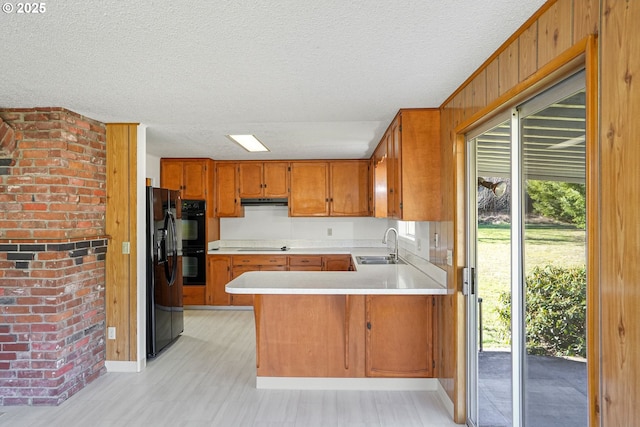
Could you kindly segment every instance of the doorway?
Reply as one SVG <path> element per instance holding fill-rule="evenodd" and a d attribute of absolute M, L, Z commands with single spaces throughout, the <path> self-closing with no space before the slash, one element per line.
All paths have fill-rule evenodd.
<path fill-rule="evenodd" d="M 468 286 L 467 310 L 468 326 L 468 408 L 467 423 L 471 426 L 587 426 L 586 309 L 586 155 L 585 74 L 580 72 L 467 134 L 467 231 L 468 245 L 466 282 Z"/>

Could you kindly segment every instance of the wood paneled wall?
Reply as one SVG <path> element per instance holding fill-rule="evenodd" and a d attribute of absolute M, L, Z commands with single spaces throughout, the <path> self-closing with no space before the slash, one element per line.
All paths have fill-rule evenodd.
<path fill-rule="evenodd" d="M 107 146 L 107 191 L 106 232 L 109 237 L 109 242 L 106 260 L 106 286 L 105 290 L 106 310 L 106 327 L 116 327 L 116 340 L 106 339 L 106 361 L 137 361 L 137 355 L 137 246 L 137 229 L 136 225 L 137 211 L 137 124 L 106 124 Z M 123 242 L 129 242 L 130 254 L 123 253 Z"/>
<path fill-rule="evenodd" d="M 465 383 L 466 379 L 465 346 L 466 323 L 465 312 L 465 300 L 461 293 L 461 269 L 465 264 L 466 252 L 464 198 L 465 145 L 463 132 L 505 108 L 516 99 L 541 88 L 552 78 L 560 77 L 562 72 L 566 72 L 585 62 L 585 52 L 588 46 L 587 37 L 598 33 L 600 17 L 600 0 L 549 0 L 443 103 L 441 109 L 443 220 L 430 227 L 432 233 L 439 233 L 441 246 L 431 248 L 430 258 L 448 272 L 448 287 L 456 292 L 446 297 L 438 311 L 443 332 L 439 339 L 443 356 L 439 368 L 441 384 L 454 402 L 454 419 L 461 424 L 465 419 Z M 447 251 L 453 251 L 453 266 L 446 265 Z M 597 401 L 592 401 L 590 406 L 597 409 Z M 612 1 L 607 3 L 630 3 L 623 1 Z M 597 417 L 593 408 L 592 421 Z"/>
<path fill-rule="evenodd" d="M 638 425 L 640 418 L 638 399 L 640 395 L 640 269 L 637 261 L 640 256 L 640 222 L 637 217 L 640 206 L 640 72 L 640 2 L 635 0 L 626 1 L 603 0 L 602 5 L 600 52 L 600 176 L 601 190 L 599 248 L 600 259 L 601 316 L 602 416 L 602 426 L 625 426 Z"/>

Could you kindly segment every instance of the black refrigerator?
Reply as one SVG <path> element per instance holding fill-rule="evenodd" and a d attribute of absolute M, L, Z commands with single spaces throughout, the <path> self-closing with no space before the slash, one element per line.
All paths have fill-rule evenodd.
<path fill-rule="evenodd" d="M 180 205 L 179 192 L 162 188 L 147 187 L 146 217 L 147 229 L 147 355 L 151 359 L 170 344 L 182 333 L 184 328 L 182 276 L 179 259 L 181 246 L 180 227 Z"/>

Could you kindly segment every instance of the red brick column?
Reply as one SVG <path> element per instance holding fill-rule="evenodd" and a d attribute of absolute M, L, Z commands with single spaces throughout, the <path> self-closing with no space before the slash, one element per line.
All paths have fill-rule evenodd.
<path fill-rule="evenodd" d="M 0 110 L 0 263 L 0 405 L 58 405 L 104 372 L 105 348 L 105 304 L 104 300 L 106 239 L 104 235 L 104 219 L 106 199 L 106 132 L 103 124 L 61 108 Z"/>

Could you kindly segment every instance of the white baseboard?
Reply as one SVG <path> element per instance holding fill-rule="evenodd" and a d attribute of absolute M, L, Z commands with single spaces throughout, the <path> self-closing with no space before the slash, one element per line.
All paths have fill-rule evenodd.
<path fill-rule="evenodd" d="M 454 418 L 454 405 L 452 401 L 449 397 L 447 393 L 440 382 L 441 381 L 437 381 L 437 395 L 452 419 Z"/>
<path fill-rule="evenodd" d="M 111 372 L 132 373 L 141 372 L 144 368 L 146 364 L 146 360 L 141 361 L 105 361 L 105 365 L 107 372 Z"/>
<path fill-rule="evenodd" d="M 256 388 L 261 389 L 281 389 L 304 390 L 382 390 L 405 391 L 436 391 L 438 387 L 439 381 L 433 378 L 340 378 L 296 377 L 259 377 L 256 377 Z"/>

